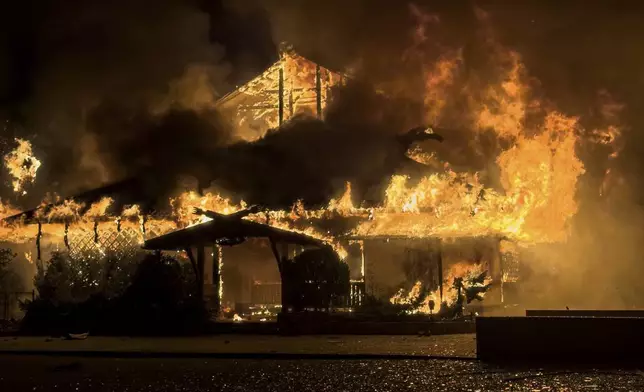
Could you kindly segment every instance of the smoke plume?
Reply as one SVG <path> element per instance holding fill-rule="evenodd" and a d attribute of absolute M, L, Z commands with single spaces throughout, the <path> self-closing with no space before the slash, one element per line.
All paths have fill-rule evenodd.
<path fill-rule="evenodd" d="M 32 61 L 30 94 L 22 108 L 26 131 L 35 136 L 34 145 L 43 163 L 38 182 L 43 188 L 24 204 L 34 204 L 45 191 L 68 195 L 83 188 L 91 188 L 135 174 L 142 164 L 155 164 L 160 159 L 181 161 L 197 150 L 202 151 L 226 140 L 229 131 L 211 110 L 213 101 L 228 89 L 226 78 L 230 69 L 223 59 L 223 47 L 209 42 L 210 16 L 189 2 L 170 0 L 156 1 L 110 2 L 95 1 L 40 2 L 16 17 L 35 20 L 28 31 L 16 31 L 31 50 Z"/>

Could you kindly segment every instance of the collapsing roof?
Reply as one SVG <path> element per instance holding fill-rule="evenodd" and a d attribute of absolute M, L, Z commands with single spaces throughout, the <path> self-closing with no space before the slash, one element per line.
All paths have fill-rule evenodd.
<path fill-rule="evenodd" d="M 328 246 L 323 241 L 300 233 L 279 229 L 268 225 L 241 219 L 230 220 L 226 219 L 216 219 L 211 221 L 182 229 L 145 241 L 143 248 L 147 250 L 183 250 L 187 248 L 198 246 L 211 246 L 222 241 L 241 238 L 268 238 L 275 242 L 281 242 L 295 244 L 303 246 Z"/>

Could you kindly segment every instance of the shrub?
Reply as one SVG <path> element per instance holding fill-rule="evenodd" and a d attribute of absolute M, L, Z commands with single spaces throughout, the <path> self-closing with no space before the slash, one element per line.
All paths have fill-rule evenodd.
<path fill-rule="evenodd" d="M 65 253 L 54 253 L 46 269 L 40 269 L 35 280 L 39 296 L 36 300 L 23 304 L 27 312 L 22 324 L 22 331 L 29 333 L 51 333 L 55 334 L 87 332 L 94 334 L 132 334 L 147 335 L 198 332 L 208 319 L 202 300 L 196 298 L 193 273 L 173 257 L 145 253 L 141 262 L 137 259 L 122 260 L 110 255 L 102 260 L 85 260 L 78 262 L 70 259 Z"/>
<path fill-rule="evenodd" d="M 285 293 L 286 305 L 292 307 L 294 311 L 301 311 L 305 309 L 328 309 L 333 305 L 337 305 L 340 298 L 349 294 L 349 268 L 331 248 L 305 250 L 292 260 L 285 260 L 283 266 L 283 286 Z"/>

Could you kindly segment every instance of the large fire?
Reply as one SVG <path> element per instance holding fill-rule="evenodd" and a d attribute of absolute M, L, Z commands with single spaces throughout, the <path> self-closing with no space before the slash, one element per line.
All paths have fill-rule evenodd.
<path fill-rule="evenodd" d="M 613 144 L 619 139 L 619 129 L 613 126 L 603 130 L 584 131 L 576 117 L 570 117 L 549 108 L 548 103 L 531 100 L 519 54 L 507 51 L 502 53 L 506 65 L 499 82 L 470 93 L 468 108 L 474 137 L 491 131 L 502 149 L 491 161 L 498 169 L 498 176 L 491 182 L 489 173 L 457 171 L 433 154 L 413 146 L 407 155 L 427 166 L 426 175 L 414 179 L 399 175 L 392 175 L 380 206 L 355 206 L 349 182 L 344 194 L 330 201 L 326 208 L 306 209 L 301 201 L 288 210 L 258 212 L 242 218 L 315 237 L 332 245 L 342 257 L 347 253 L 338 243 L 342 236 L 353 237 L 442 238 L 490 236 L 509 239 L 520 244 L 563 242 L 569 237 L 569 221 L 577 212 L 576 192 L 578 179 L 584 172 L 584 167 L 575 150 L 583 136 L 596 143 Z M 198 194 L 189 190 L 169 200 L 170 215 L 149 217 L 143 215 L 138 205 L 130 206 L 117 213 L 108 213 L 114 200 L 105 198 L 88 207 L 70 199 L 36 216 L 43 225 L 41 234 L 36 225 L 0 223 L 2 239 L 17 242 L 30 241 L 41 235 L 49 235 L 66 242 L 70 230 L 97 231 L 97 226 L 130 227 L 140 232 L 139 241 L 174 230 L 204 223 L 211 219 L 192 213 L 197 208 L 230 215 L 247 207 L 244 201 L 236 203 L 217 193 Z M 290 75 L 286 79 L 289 102 L 285 119 L 304 109 L 314 112 L 315 104 L 310 98 L 312 79 L 320 78 L 320 70 L 303 65 L 302 59 L 294 55 L 285 55 L 281 64 L 268 70 L 271 75 L 280 69 Z M 428 68 L 426 75 L 426 95 L 424 99 L 428 120 L 440 122 L 446 102 L 440 91 L 449 87 L 462 61 L 460 52 L 455 52 Z M 5 163 L 14 178 L 13 189 L 22 192 L 25 183 L 33 180 L 41 163 L 33 156 L 29 142 L 18 140 L 18 148 L 5 157 Z M 358 225 L 346 233 L 322 232 L 314 226 L 313 220 L 336 217 L 357 217 Z M 442 299 L 453 299 L 451 280 L 481 273 L 481 264 L 457 263 L 448 270 Z M 391 300 L 395 303 L 407 303 L 418 297 L 423 282 L 419 282 L 408 293 L 400 292 Z M 263 89 L 278 90 L 273 76 L 268 85 L 252 84 L 245 86 L 241 93 Z M 437 290 L 431 293 L 417 311 L 429 313 L 429 300 L 440 304 Z M 324 103 L 328 86 L 338 82 L 335 74 L 325 71 Z M 0 218 L 17 212 L 0 203 Z M 257 115 L 274 124 L 273 112 Z M 613 155 L 617 156 L 619 150 L 616 146 Z"/>

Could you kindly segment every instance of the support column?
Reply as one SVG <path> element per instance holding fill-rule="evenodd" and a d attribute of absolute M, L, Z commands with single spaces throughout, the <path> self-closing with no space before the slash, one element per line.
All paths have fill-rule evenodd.
<path fill-rule="evenodd" d="M 360 240 L 359 243 L 361 255 L 361 278 L 363 282 L 366 282 L 366 274 L 365 255 L 364 244 L 364 240 Z"/>
<path fill-rule="evenodd" d="M 500 303 L 504 303 L 503 282 L 503 266 L 501 252 L 501 238 L 496 238 L 492 240 L 492 252 L 491 259 L 489 263 L 489 274 L 492 281 L 492 288 L 486 297 L 491 297 L 492 301 Z"/>
<path fill-rule="evenodd" d="M 294 85 L 293 87 L 293 82 L 291 79 L 289 90 L 289 104 L 288 102 L 289 108 L 289 118 L 292 118 L 294 114 L 294 104 L 293 91 Z"/>
<path fill-rule="evenodd" d="M 280 67 L 279 71 L 278 92 L 278 123 L 280 127 L 283 124 L 284 118 L 284 73 L 283 68 Z"/>
<path fill-rule="evenodd" d="M 205 258 L 205 248 L 202 246 L 197 246 L 196 254 L 196 262 L 198 275 L 197 276 L 197 297 L 204 301 L 204 280 Z"/>
<path fill-rule="evenodd" d="M 322 119 L 322 99 L 321 78 L 321 70 L 320 65 L 316 65 L 316 87 L 315 85 L 316 93 L 317 115 L 317 119 Z"/>
<path fill-rule="evenodd" d="M 442 240 L 438 238 L 438 266 L 439 282 L 440 304 L 438 304 L 439 311 L 441 307 L 443 302 L 443 293 L 444 289 L 443 274 L 443 270 L 442 247 Z"/>
<path fill-rule="evenodd" d="M 37 257 L 37 261 L 39 266 L 42 266 L 41 248 L 42 228 L 42 224 L 39 220 L 38 223 L 38 229 L 36 239 Z"/>
<path fill-rule="evenodd" d="M 213 244 L 213 251 L 212 253 L 213 257 L 212 280 L 215 293 L 213 306 L 215 314 L 219 315 L 221 314 L 223 298 L 223 277 L 222 273 L 223 263 L 223 253 L 222 249 L 219 245 Z"/>
<path fill-rule="evenodd" d="M 288 287 L 288 283 L 286 282 L 285 275 L 284 266 L 282 262 L 282 256 L 278 249 L 278 245 L 274 239 L 269 237 L 270 244 L 272 252 L 276 260 L 280 274 L 281 284 L 281 304 L 282 306 L 281 313 L 287 313 L 288 304 L 286 292 Z"/>
<path fill-rule="evenodd" d="M 63 240 L 64 244 L 67 249 L 68 253 L 71 250 L 70 247 L 68 235 L 69 227 L 69 221 L 66 220 L 64 224 L 64 235 Z"/>
<path fill-rule="evenodd" d="M 197 278 L 197 295 L 203 302 L 204 298 L 204 287 L 205 257 L 205 245 L 198 245 L 196 250 L 196 254 Z M 204 188 L 204 184 L 202 178 L 198 178 L 197 191 L 200 196 L 203 196 Z"/>

